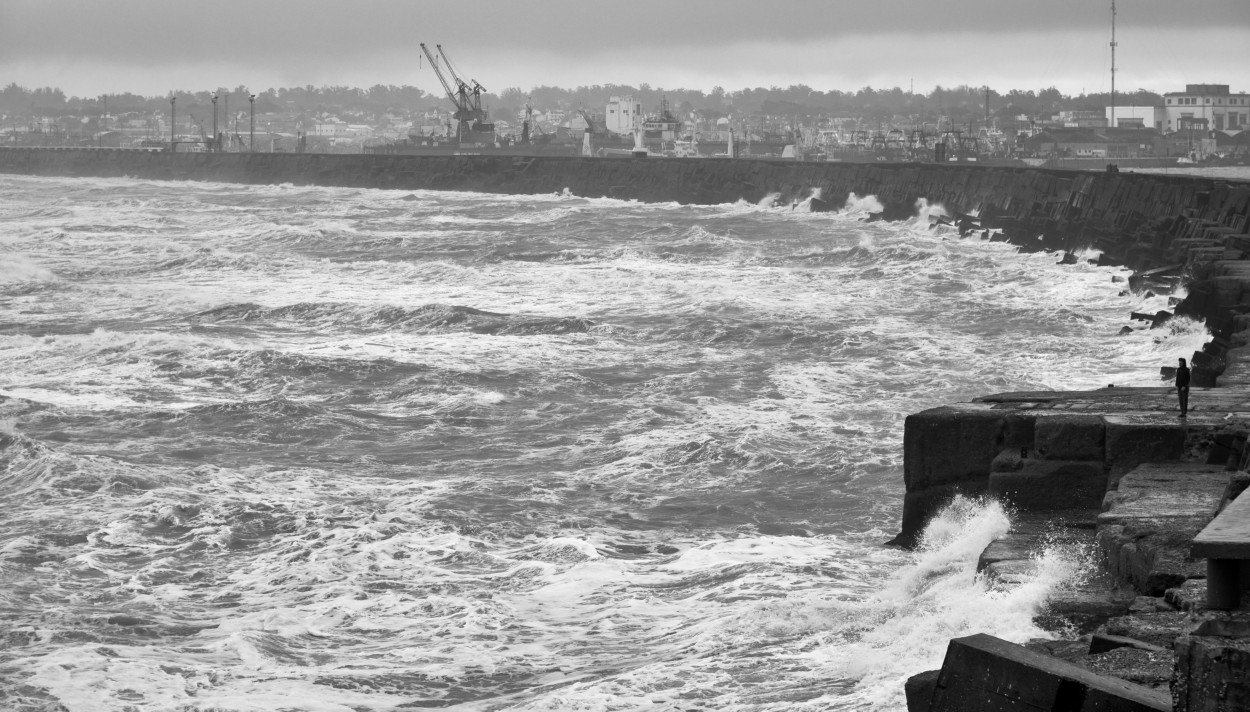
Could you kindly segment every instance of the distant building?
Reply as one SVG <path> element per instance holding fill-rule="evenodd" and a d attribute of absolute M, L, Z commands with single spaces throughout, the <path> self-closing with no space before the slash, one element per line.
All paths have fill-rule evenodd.
<path fill-rule="evenodd" d="M 1152 128 L 1163 132 L 1166 115 L 1164 107 L 1146 106 L 1116 106 L 1106 108 L 1106 125 L 1111 127 L 1114 116 L 1114 128 Z"/>
<path fill-rule="evenodd" d="M 1250 128 L 1250 94 L 1242 93 L 1232 94 L 1228 85 L 1206 84 L 1188 84 L 1184 92 L 1172 92 L 1164 95 L 1166 116 L 1163 131 L 1198 130 L 1214 130 L 1218 131 Z"/>
<path fill-rule="evenodd" d="M 374 129 L 370 126 L 359 124 L 350 124 L 343 122 L 317 122 L 313 124 L 313 129 L 310 133 L 314 136 L 338 138 L 354 138 L 369 137 L 374 134 Z"/>
<path fill-rule="evenodd" d="M 636 126 L 640 127 L 643 120 L 643 116 L 640 102 L 635 100 L 632 96 L 620 97 L 614 96 L 609 99 L 605 114 L 605 126 L 609 131 L 620 134 L 630 134 Z"/>
<path fill-rule="evenodd" d="M 1166 143 L 1160 133 L 1153 129 L 1147 128 L 1088 129 L 1084 128 L 1050 128 L 1025 138 L 1023 146 L 1025 151 L 1037 156 L 1079 157 L 1092 158 L 1126 158 L 1167 156 Z"/>
<path fill-rule="evenodd" d="M 1107 119 L 1103 112 L 1095 111 L 1062 111 L 1059 116 L 1062 126 L 1066 128 L 1102 128 L 1107 126 Z"/>

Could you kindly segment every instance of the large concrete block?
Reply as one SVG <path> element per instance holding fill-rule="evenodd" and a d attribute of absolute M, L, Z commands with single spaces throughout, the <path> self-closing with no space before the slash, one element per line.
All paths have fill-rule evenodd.
<path fill-rule="evenodd" d="M 943 665 L 931 697 L 929 712 L 1038 712 L 1043 710 L 1059 712 L 1171 712 L 1171 701 L 1167 694 L 1114 678 L 1104 677 L 1076 665 L 985 634 L 950 640 Z"/>
<path fill-rule="evenodd" d="M 994 458 L 1004 447 L 1004 417 L 1002 412 L 983 407 L 947 407 L 930 409 L 907 417 L 905 421 L 904 444 L 904 479 L 908 490 L 987 476 Z"/>
<path fill-rule="evenodd" d="M 904 687 L 908 712 L 928 712 L 931 698 L 941 671 L 931 670 L 914 675 L 907 679 Z"/>
<path fill-rule="evenodd" d="M 1176 712 L 1243 712 L 1250 709 L 1250 638 L 1189 635 L 1178 638 L 1175 643 L 1175 669 L 1171 688 L 1173 708 Z"/>
<path fill-rule="evenodd" d="M 1105 424 L 1102 418 L 1098 416 L 1064 414 L 1037 418 L 1034 427 L 1034 444 L 1033 451 L 1040 459 L 1067 460 L 1095 460 L 1101 463 L 1104 459 L 1105 437 Z"/>
<path fill-rule="evenodd" d="M 1010 449 L 1025 450 L 1032 449 L 1034 445 L 1034 430 L 1036 418 L 1034 414 L 1026 412 L 1008 412 L 1004 419 L 1004 447 Z"/>
<path fill-rule="evenodd" d="M 1101 462 L 1045 460 L 1026 459 L 1021 462 L 1018 470 L 1010 472 L 995 472 L 989 476 L 988 493 L 1022 510 L 1099 509 L 1106 491 L 1107 478 Z"/>
<path fill-rule="evenodd" d="M 1135 422 L 1124 418 L 1110 416 L 1105 419 L 1105 461 L 1114 479 L 1143 463 L 1177 461 L 1183 457 L 1185 452 L 1186 430 L 1182 424 L 1168 424 Z"/>
<path fill-rule="evenodd" d="M 1194 532 L 1166 528 L 1166 523 L 1150 522 L 1128 527 L 1118 524 L 1100 524 L 1096 538 L 1107 571 L 1117 580 L 1130 585 L 1141 594 L 1151 596 L 1162 596 L 1170 589 L 1183 585 L 1186 580 L 1205 576 L 1205 563 L 1187 556 L 1188 543 Z"/>

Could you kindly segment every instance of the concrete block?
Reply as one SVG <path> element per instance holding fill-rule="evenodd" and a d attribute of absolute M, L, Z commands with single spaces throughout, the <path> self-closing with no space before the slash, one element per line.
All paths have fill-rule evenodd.
<path fill-rule="evenodd" d="M 1114 635 L 1103 632 L 1095 632 L 1092 636 L 1088 652 L 1091 656 L 1121 648 L 1127 647 L 1154 652 L 1160 652 L 1169 649 L 1130 637 Z"/>
<path fill-rule="evenodd" d="M 1105 424 L 1103 418 L 1096 416 L 1066 414 L 1040 417 L 1036 421 L 1034 427 L 1034 451 L 1039 458 L 1057 460 L 1088 460 L 1102 462 L 1104 458 L 1105 442 Z"/>
<path fill-rule="evenodd" d="M 1023 460 L 1019 469 L 1013 472 L 995 472 L 989 476 L 988 493 L 1022 510 L 1100 509 L 1106 489 L 1107 478 L 1101 462 L 1045 460 Z"/>
<path fill-rule="evenodd" d="M 1100 524 L 1096 538 L 1107 571 L 1117 580 L 1130 585 L 1141 594 L 1152 596 L 1164 596 L 1169 589 L 1181 586 L 1189 579 L 1206 576 L 1205 562 L 1195 560 L 1187 556 L 1188 542 L 1194 530 L 1185 531 L 1172 528 L 1167 523 L 1147 522 L 1135 526 L 1107 525 Z"/>
<path fill-rule="evenodd" d="M 1193 556 L 1211 559 L 1250 560 L 1250 497 L 1242 495 L 1236 498 L 1223 507 L 1220 512 L 1192 541 L 1191 552 Z M 1223 491 L 1219 493 L 1222 500 Z"/>
<path fill-rule="evenodd" d="M 1171 702 L 1167 694 L 1118 679 L 1102 676 L 1076 665 L 985 634 L 979 634 L 951 640 L 931 699 L 930 712 L 1036 712 L 1040 710 L 1072 712 L 1171 712 Z"/>
<path fill-rule="evenodd" d="M 902 530 L 892 543 L 910 547 L 929 518 L 956 494 L 975 496 L 985 493 L 992 462 L 1002 449 L 1004 440 L 1004 420 L 1002 412 L 980 405 L 938 407 L 906 417 L 904 435 L 904 478 L 907 492 L 904 499 Z"/>
<path fill-rule="evenodd" d="M 1205 579 L 1189 579 L 1177 587 L 1169 588 L 1164 595 L 1165 601 L 1180 611 L 1199 611 L 1205 609 L 1207 592 Z"/>
<path fill-rule="evenodd" d="M 928 410 L 908 416 L 905 421 L 904 442 L 904 479 L 907 490 L 987 476 L 993 460 L 1004 447 L 1004 419 L 1002 413 L 988 408 L 960 408 L 947 406 Z"/>
<path fill-rule="evenodd" d="M 1173 709 L 1177 712 L 1230 712 L 1250 710 L 1250 638 L 1188 635 L 1177 639 L 1175 645 L 1175 668 L 1172 687 Z"/>
<path fill-rule="evenodd" d="M 1115 481 L 1123 474 L 1143 463 L 1174 461 L 1180 460 L 1185 454 L 1186 429 L 1182 424 L 1169 424 L 1135 422 L 1122 418 L 1112 416 L 1105 418 L 1105 462 Z"/>
<path fill-rule="evenodd" d="M 1022 467 L 1025 459 L 1020 450 L 1013 448 L 1006 448 L 995 457 L 991 464 L 991 472 L 1012 472 L 1019 471 Z"/>
<path fill-rule="evenodd" d="M 1016 449 L 1025 450 L 1032 449 L 1034 445 L 1034 431 L 1036 416 L 1030 413 L 1010 412 L 1004 416 L 1004 447 L 1008 449 Z"/>
<path fill-rule="evenodd" d="M 904 686 L 908 712 L 927 712 L 930 708 L 930 702 L 940 671 L 935 669 L 914 675 L 907 679 Z"/>

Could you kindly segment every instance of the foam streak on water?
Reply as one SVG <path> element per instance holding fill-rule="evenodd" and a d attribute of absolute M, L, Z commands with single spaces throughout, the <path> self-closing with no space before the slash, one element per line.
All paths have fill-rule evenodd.
<path fill-rule="evenodd" d="M 928 228 L 926 214 L 909 223 L 860 222 L 878 203 L 857 195 L 843 214 L 811 213 L 808 204 L 687 206 L 573 198 L 0 176 L 0 488 L 7 504 L 0 535 L 0 707 L 19 710 L 349 710 L 900 709 L 905 676 L 937 665 L 949 636 L 983 630 L 1017 640 L 1043 634 L 1029 620 L 1067 568 L 1058 558 L 1029 586 L 998 592 L 971 570 L 981 547 L 1010 524 L 993 503 L 956 502 L 915 554 L 883 548 L 900 518 L 902 418 L 925 408 L 993 391 L 1155 384 L 1158 365 L 1191 353 L 1204 337 L 1197 323 L 1115 337 L 1129 312 L 1162 307 L 1118 292 L 1115 269 L 1073 264 Z"/>

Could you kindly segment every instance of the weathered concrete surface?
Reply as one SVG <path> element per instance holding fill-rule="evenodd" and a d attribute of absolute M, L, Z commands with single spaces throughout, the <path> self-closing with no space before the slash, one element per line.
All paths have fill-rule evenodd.
<path fill-rule="evenodd" d="M 930 516 L 957 494 L 976 496 L 986 493 L 991 465 L 1003 447 L 1005 440 L 1004 417 L 985 408 L 962 405 L 933 409 L 907 416 L 904 433 L 904 479 L 906 487 L 903 520 L 903 533 L 898 542 L 909 544 L 915 540 Z"/>
<path fill-rule="evenodd" d="M 1084 668 L 984 634 L 978 634 L 951 641 L 930 701 L 930 712 L 992 712 L 1052 710 L 1079 712 L 1086 710 L 1137 712 L 1171 710 L 1171 699 L 1164 693 L 1115 678 L 1100 676 Z"/>
<path fill-rule="evenodd" d="M 1137 612 L 1108 619 L 1098 631 L 1104 634 L 1137 640 L 1150 645 L 1170 650 L 1174 648 L 1175 639 L 1189 632 L 1202 620 L 1199 615 L 1191 612 L 1160 610 L 1147 612 Z"/>
<path fill-rule="evenodd" d="M 1226 505 L 1217 517 L 1202 529 L 1193 539 L 1191 552 L 1194 557 L 1226 559 L 1250 559 L 1250 497 L 1238 497 Z M 1221 499 L 1224 494 L 1223 489 L 1220 494 Z"/>
<path fill-rule="evenodd" d="M 1195 629 L 1191 634 L 1179 637 L 1175 644 L 1175 667 L 1172 686 L 1173 709 L 1177 712 L 1242 712 L 1250 709 L 1250 619 L 1244 614 L 1225 614 L 1210 618 Z"/>
<path fill-rule="evenodd" d="M 1102 418 L 1095 415 L 1063 413 L 1037 420 L 1034 427 L 1034 441 L 1033 452 L 1042 460 L 1088 461 L 1102 462 L 1105 449 L 1105 424 Z"/>
<path fill-rule="evenodd" d="M 1206 604 L 1210 609 L 1229 610 L 1243 607 L 1243 599 L 1250 590 L 1250 496 L 1241 495 L 1224 504 L 1218 515 L 1193 538 L 1190 549 L 1191 557 L 1206 559 L 1207 597 Z M 1231 481 L 1221 495 L 1225 496 L 1236 489 Z"/>
<path fill-rule="evenodd" d="M 1161 652 L 1170 650 L 1170 646 L 1164 647 L 1130 637 L 1101 632 L 1096 632 L 1092 637 L 1088 653 L 1094 655 L 1122 648 L 1131 648 L 1143 650 L 1150 652 Z"/>
<path fill-rule="evenodd" d="M 1155 690 L 1162 695 L 1170 695 L 1170 683 L 1174 670 L 1174 655 L 1172 649 L 1156 650 L 1128 646 L 1086 656 L 1081 662 L 1082 666 L 1098 674 L 1123 680 Z"/>
<path fill-rule="evenodd" d="M 1102 500 L 1107 488 L 1107 476 L 1101 459 L 1091 461 L 1037 460 L 1025 459 L 1015 472 L 993 473 L 989 477 L 987 490 L 989 495 L 1019 509 L 1029 511 L 1070 509 L 1074 507 L 1096 508 Z"/>
<path fill-rule="evenodd" d="M 930 701 L 940 673 L 938 669 L 919 673 L 908 678 L 904 685 L 908 712 L 928 712 Z"/>
<path fill-rule="evenodd" d="M 1218 508 L 1230 476 L 1224 467 L 1194 463 L 1156 463 L 1139 466 L 1119 480 L 1118 489 L 1107 494 L 1104 512 L 1098 516 L 1098 542 L 1108 571 L 1146 595 L 1161 596 L 1187 579 L 1205 577 L 1205 563 L 1189 556 L 1189 545 L 1195 535 L 1208 524 Z"/>
<path fill-rule="evenodd" d="M 904 479 L 906 487 L 901 533 L 893 542 L 904 546 L 913 543 L 928 519 L 956 493 L 968 495 L 994 494 L 1025 510 L 1057 510 L 1099 506 L 1106 491 L 1115 488 L 1122 474 L 1144 462 L 1203 460 L 1219 434 L 1244 428 L 1250 417 L 1250 392 L 1239 389 L 1193 389 L 1190 417 L 1180 420 L 1173 387 L 1127 388 L 1111 387 L 1091 391 L 1053 391 L 1008 393 L 979 397 L 974 402 L 940 407 L 906 417 L 904 437 Z"/>

